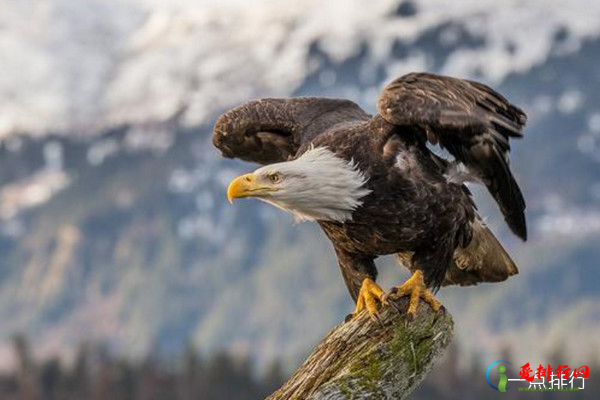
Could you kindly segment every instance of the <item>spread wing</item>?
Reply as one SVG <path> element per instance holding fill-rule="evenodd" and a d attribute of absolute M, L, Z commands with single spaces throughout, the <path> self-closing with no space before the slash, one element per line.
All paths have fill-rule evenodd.
<path fill-rule="evenodd" d="M 269 98 L 249 102 L 229 110 L 221 116 L 216 121 L 213 133 L 213 144 L 222 151 L 223 156 L 230 158 L 237 158 L 262 164 L 267 164 L 284 161 L 294 158 L 299 148 L 330 127 L 342 122 L 367 120 L 371 117 L 356 104 L 348 100 L 320 98 L 305 98 L 275 99 Z"/>
<path fill-rule="evenodd" d="M 486 186 L 500 207 L 507 223 L 513 232 L 525 241 L 527 234 L 526 223 L 524 214 L 525 202 L 522 193 L 509 168 L 508 153 L 510 149 L 509 139 L 522 137 L 521 131 L 526 122 L 526 116 L 523 111 L 511 104 L 501 95 L 486 85 L 470 81 L 423 73 L 413 73 L 401 77 L 386 86 L 378 102 L 379 113 L 389 123 L 400 126 L 422 126 L 424 138 L 435 144 L 439 143 L 468 168 L 470 172 L 478 176 Z"/>

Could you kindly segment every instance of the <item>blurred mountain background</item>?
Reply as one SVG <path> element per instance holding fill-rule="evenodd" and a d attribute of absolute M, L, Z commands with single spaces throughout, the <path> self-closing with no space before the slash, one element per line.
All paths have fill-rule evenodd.
<path fill-rule="evenodd" d="M 212 123 L 222 111 L 252 98 L 308 95 L 350 98 L 373 113 L 380 88 L 391 79 L 410 71 L 429 71 L 479 80 L 494 86 L 530 115 L 524 139 L 515 143 L 511 160 L 528 203 L 529 242 L 523 244 L 510 235 L 487 193 L 474 187 L 482 213 L 520 266 L 520 274 L 503 284 L 443 289 L 439 296 L 455 318 L 461 365 L 473 366 L 475 356 L 486 366 L 508 348 L 516 362 L 542 363 L 560 347 L 567 363 L 591 363 L 599 358 L 600 301 L 600 2 L 589 0 L 492 1 L 388 0 L 365 2 L 358 0 L 241 1 L 69 0 L 0 1 L 0 344 L 0 369 L 10 370 L 20 363 L 14 344 L 15 333 L 26 337 L 37 360 L 54 358 L 74 363 L 82 343 L 102 343 L 108 353 L 129 360 L 182 355 L 190 345 L 206 356 L 225 353 L 249 359 L 263 373 L 277 360 L 289 373 L 330 328 L 353 309 L 329 243 L 315 224 L 294 224 L 288 215 L 252 200 L 226 204 L 225 189 L 229 179 L 256 166 L 222 158 L 211 144 Z M 407 277 L 390 257 L 379 262 L 385 288 Z"/>

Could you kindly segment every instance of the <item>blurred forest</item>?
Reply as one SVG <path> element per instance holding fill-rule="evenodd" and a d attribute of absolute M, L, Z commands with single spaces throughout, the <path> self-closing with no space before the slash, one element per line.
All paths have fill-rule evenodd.
<path fill-rule="evenodd" d="M 223 353 L 214 354 L 208 359 L 202 358 L 192 346 L 188 346 L 179 358 L 162 359 L 156 355 L 138 363 L 111 355 L 104 346 L 82 345 L 77 352 L 74 362 L 69 366 L 65 366 L 59 358 L 52 358 L 39 363 L 32 357 L 29 344 L 25 337 L 20 335 L 13 338 L 13 349 L 17 355 L 18 367 L 13 373 L 0 374 L 0 400 L 133 400 L 137 399 L 152 400 L 202 400 L 218 399 L 247 400 L 264 398 L 282 384 L 284 380 L 283 372 L 279 363 L 273 363 L 262 376 L 257 376 L 250 359 L 245 357 L 236 357 Z"/>
<path fill-rule="evenodd" d="M 247 357 L 232 356 L 224 351 L 205 359 L 191 345 L 177 358 L 162 358 L 154 356 L 139 363 L 113 356 L 103 346 L 81 345 L 71 366 L 65 366 L 59 359 L 54 358 L 39 362 L 32 357 L 26 337 L 19 335 L 13 338 L 13 350 L 17 357 L 18 367 L 14 372 L 0 375 L 0 400 L 165 400 L 251 400 L 264 398 L 284 383 L 287 375 L 279 362 L 275 361 L 262 373 L 258 373 L 254 362 Z M 485 379 L 486 366 L 479 363 L 479 354 L 473 358 L 467 368 L 460 367 L 465 358 L 457 345 L 453 345 L 422 384 L 410 398 L 426 400 L 473 400 L 507 396 L 490 388 Z M 600 378 L 596 371 L 600 370 L 600 362 L 588 365 L 591 376 L 584 382 L 585 389 L 576 393 L 544 392 L 544 399 L 555 399 L 573 396 L 578 399 L 597 399 L 597 389 L 600 385 Z M 547 357 L 551 366 L 556 367 L 568 360 L 563 350 L 559 349 Z M 510 393 L 510 399 L 531 399 L 529 392 L 518 392 L 515 387 Z M 500 357 L 504 360 L 514 360 L 510 349 L 505 349 Z"/>

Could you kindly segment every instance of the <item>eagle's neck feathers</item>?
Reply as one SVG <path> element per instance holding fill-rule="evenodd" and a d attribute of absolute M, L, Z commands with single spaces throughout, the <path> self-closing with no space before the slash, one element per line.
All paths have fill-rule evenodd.
<path fill-rule="evenodd" d="M 331 151 L 325 147 L 309 148 L 301 157 L 294 160 L 270 165 L 256 171 L 260 173 L 281 172 L 285 177 L 282 189 L 268 196 L 263 196 L 262 200 L 291 213 L 297 221 L 318 220 L 343 222 L 351 220 L 353 212 L 363 204 L 363 198 L 372 191 L 365 187 L 367 179 L 353 160 L 349 161 L 337 156 Z"/>

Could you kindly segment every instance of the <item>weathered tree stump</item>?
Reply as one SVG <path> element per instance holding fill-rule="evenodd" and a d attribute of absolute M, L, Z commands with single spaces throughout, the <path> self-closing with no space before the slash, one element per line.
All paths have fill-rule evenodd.
<path fill-rule="evenodd" d="M 450 342 L 453 335 L 453 322 L 450 314 L 444 311 L 435 312 L 425 303 L 421 302 L 415 319 L 409 323 L 405 314 L 401 314 L 392 307 L 382 307 L 380 311 L 381 320 L 384 326 L 372 321 L 364 311 L 354 320 L 335 327 L 315 349 L 305 362 L 282 387 L 270 396 L 268 400 L 311 399 L 404 399 L 416 388 L 429 372 Z M 396 302 L 402 311 L 407 309 L 408 300 L 404 298 Z"/>

